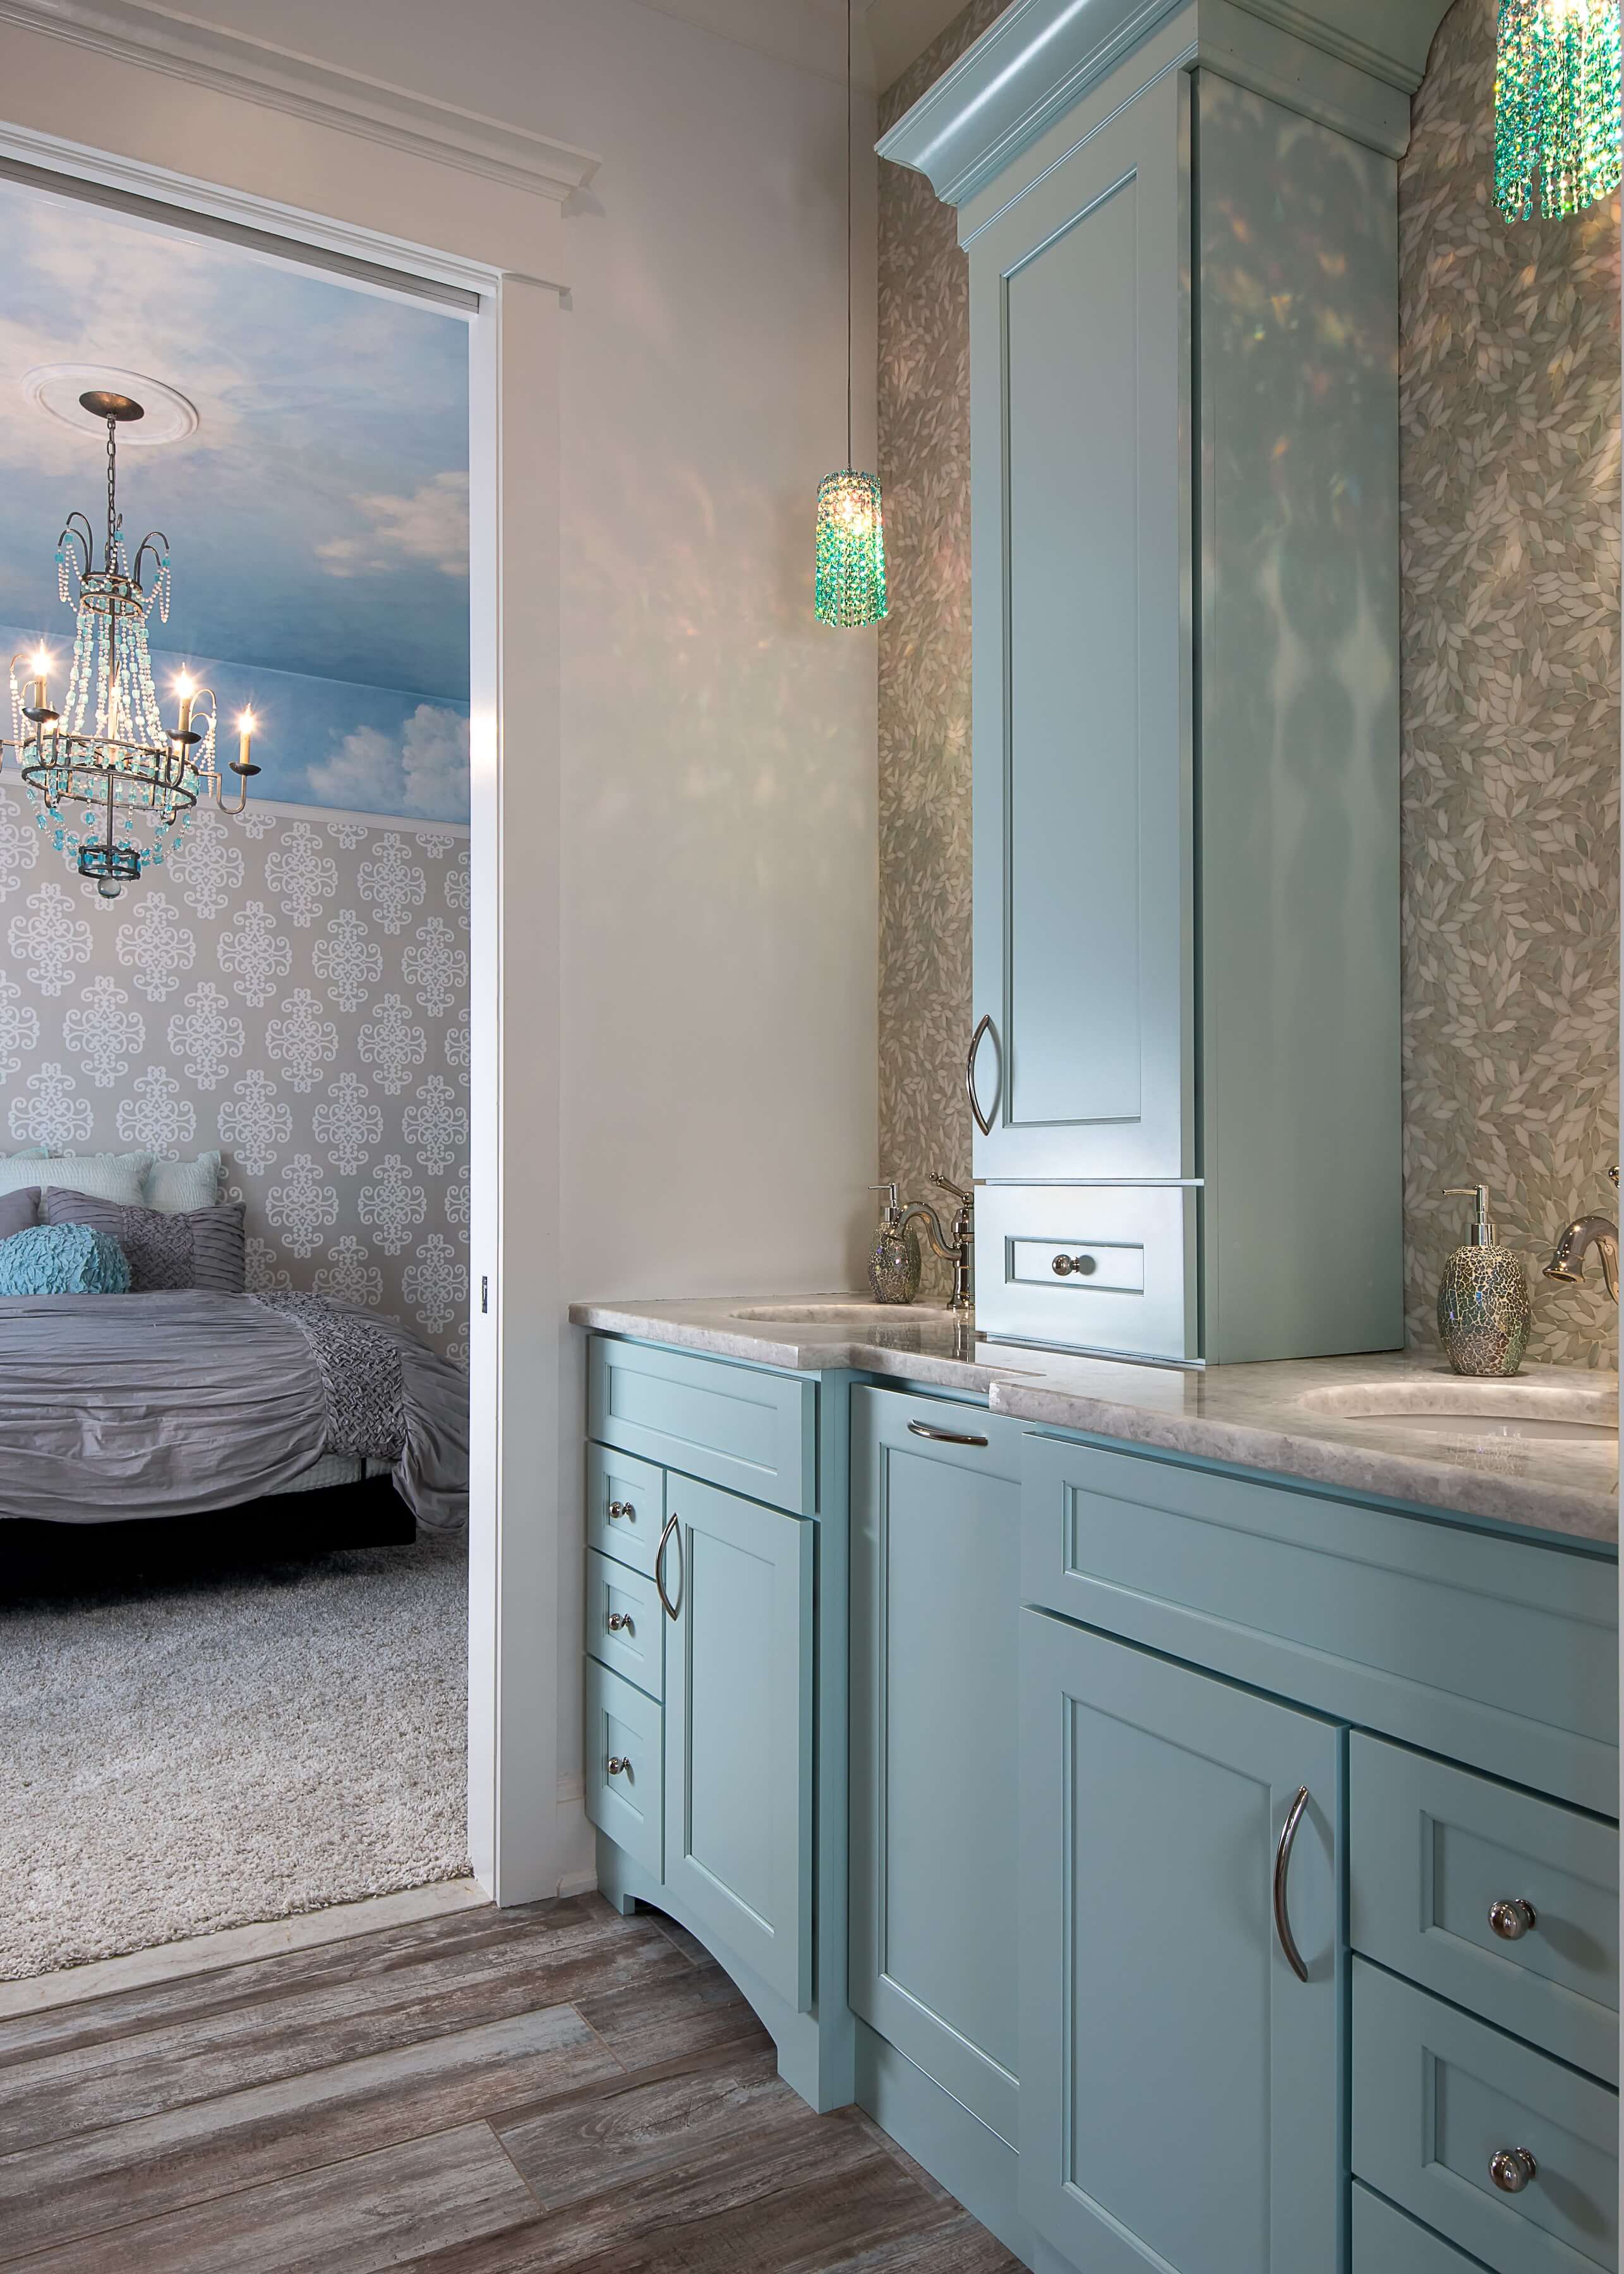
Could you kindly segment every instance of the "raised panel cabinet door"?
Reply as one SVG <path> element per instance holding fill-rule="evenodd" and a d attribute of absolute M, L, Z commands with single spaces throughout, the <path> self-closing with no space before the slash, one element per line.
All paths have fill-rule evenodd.
<path fill-rule="evenodd" d="M 665 1660 L 665 1882 L 714 1935 L 718 1955 L 732 1951 L 795 2011 L 809 2009 L 812 1994 L 812 1777 L 815 1525 L 674 1474 L 669 1480 L 669 1539 L 657 1563 L 657 1577 L 677 1615 L 667 1630 Z"/>
<path fill-rule="evenodd" d="M 1175 72 L 1127 103 L 970 241 L 974 624 L 974 1011 L 993 1023 L 976 1048 L 974 1084 L 991 1133 L 975 1139 L 974 1171 L 980 1179 L 1181 1178 L 1193 1173 L 1193 1102 L 1189 1083 L 1192 991 L 1189 568 L 1187 80 Z"/>
<path fill-rule="evenodd" d="M 1338 1915 L 1344 1733 L 1335 1724 L 1034 1610 L 1021 1612 L 1019 2202 L 1032 2225 L 1074 2266 L 1104 2274 L 1339 2274 L 1342 2241 L 1342 1945 Z M 1307 1971 L 1301 1980 L 1290 1962 L 1274 1902 L 1281 1847 L 1300 1792 L 1306 1791 L 1281 1886 L 1281 1916 Z"/>
<path fill-rule="evenodd" d="M 861 1388 L 852 1393 L 851 1553 L 850 2003 L 860 2016 L 1012 2146 L 1017 2141 L 1016 1965 L 1017 1796 L 1011 1767 L 1016 1741 L 1020 1424 L 971 1408 Z"/>

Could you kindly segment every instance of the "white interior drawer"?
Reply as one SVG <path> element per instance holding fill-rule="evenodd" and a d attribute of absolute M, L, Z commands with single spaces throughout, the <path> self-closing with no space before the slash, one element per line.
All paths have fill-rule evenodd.
<path fill-rule="evenodd" d="M 1185 1361 L 1199 1356 L 1197 1295 L 1197 1193 L 1192 1187 L 1174 1186 L 983 1186 L 976 1193 L 976 1325 L 981 1334 L 1057 1347 Z"/>

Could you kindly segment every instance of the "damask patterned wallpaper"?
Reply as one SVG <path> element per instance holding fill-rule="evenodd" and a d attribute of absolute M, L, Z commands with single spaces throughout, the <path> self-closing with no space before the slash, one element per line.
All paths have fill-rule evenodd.
<path fill-rule="evenodd" d="M 202 812 L 166 870 L 106 905 L 41 835 L 24 798 L 9 780 L 0 784 L 0 1150 L 39 1142 L 67 1153 L 146 1148 L 169 1158 L 222 1149 L 229 1195 L 246 1201 L 251 1285 L 320 1291 L 400 1317 L 460 1361 L 467 1359 L 469 1176 L 469 874 L 467 830 L 256 803 L 240 821 Z"/>
<path fill-rule="evenodd" d="M 1407 1275 L 1411 1339 L 1432 1344 L 1436 1280 L 1466 1218 L 1436 1188 L 1482 1178 L 1492 1185 L 1503 1238 L 1527 1252 L 1537 1318 L 1530 1357 L 1616 1365 L 1618 1317 L 1599 1286 L 1561 1291 L 1538 1276 L 1557 1229 L 1573 1212 L 1612 1206 L 1605 1168 L 1618 1155 L 1619 228 L 1617 204 L 1576 220 L 1505 225 L 1490 207 L 1495 0 L 1457 0 L 1435 43 L 1401 177 L 1403 863 Z M 879 448 L 892 568 L 892 615 L 880 631 L 881 1166 L 914 1193 L 932 1166 L 966 1177 L 972 1151 L 961 1067 L 970 1027 L 969 461 L 966 282 L 952 217 L 917 173 L 880 165 Z M 1002 0 L 974 0 L 881 102 L 887 126 L 1002 12 Z"/>

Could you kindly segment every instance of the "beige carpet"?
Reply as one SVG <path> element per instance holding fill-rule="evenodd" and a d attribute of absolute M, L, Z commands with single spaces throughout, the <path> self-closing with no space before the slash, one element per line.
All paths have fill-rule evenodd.
<path fill-rule="evenodd" d="M 227 1926 L 273 1918 L 466 1874 L 466 1540 L 425 1535 L 416 1546 L 353 1550 L 314 1560 L 0 1606 L 0 1978 L 21 1978 Z"/>

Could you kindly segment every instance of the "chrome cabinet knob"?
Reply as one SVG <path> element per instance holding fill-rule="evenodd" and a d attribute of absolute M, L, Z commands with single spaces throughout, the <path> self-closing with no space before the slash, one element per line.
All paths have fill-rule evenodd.
<path fill-rule="evenodd" d="M 612 1633 L 620 1633 L 623 1631 L 629 1634 L 635 1631 L 632 1615 L 618 1611 L 610 1611 L 606 1617 L 607 1629 Z"/>
<path fill-rule="evenodd" d="M 1500 1900 L 1492 1904 L 1488 1915 L 1488 1921 L 1492 1931 L 1501 1939 L 1510 1942 L 1521 1940 L 1538 1924 L 1535 1908 L 1524 1900 Z"/>
<path fill-rule="evenodd" d="M 631 1767 L 629 1758 L 625 1757 L 609 1756 L 606 1762 L 607 1773 L 611 1777 L 623 1773 L 628 1773 Z"/>
<path fill-rule="evenodd" d="M 610 1518 L 614 1519 L 625 1518 L 635 1520 L 635 1506 L 631 1503 L 617 1500 L 610 1502 L 607 1506 L 607 1513 Z"/>
<path fill-rule="evenodd" d="M 1071 1275 L 1086 1276 L 1093 1274 L 1097 1268 L 1096 1259 L 1093 1255 L 1085 1254 L 1073 1256 L 1060 1254 L 1052 1259 L 1052 1269 L 1055 1275 L 1064 1278 Z"/>
<path fill-rule="evenodd" d="M 1538 2165 L 1531 2151 L 1521 2148 L 1499 2151 L 1491 2159 L 1489 2169 L 1493 2184 L 1502 2192 L 1511 2195 L 1521 2194 L 1538 2174 Z"/>

